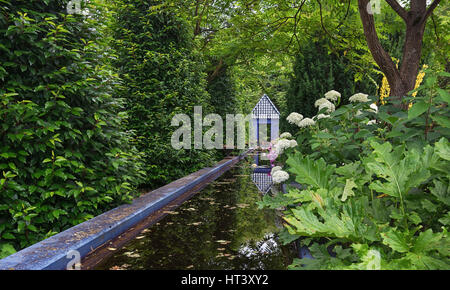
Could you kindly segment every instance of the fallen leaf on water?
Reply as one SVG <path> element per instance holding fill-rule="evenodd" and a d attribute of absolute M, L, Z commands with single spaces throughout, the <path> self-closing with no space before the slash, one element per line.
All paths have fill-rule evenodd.
<path fill-rule="evenodd" d="M 149 229 L 145 229 L 140 232 L 142 233 L 146 233 L 150 231 Z"/>
<path fill-rule="evenodd" d="M 196 209 L 194 208 L 189 208 L 185 210 L 192 211 L 196 211 Z"/>
<path fill-rule="evenodd" d="M 198 199 L 204 200 L 211 201 L 215 200 L 213 199 L 215 198 L 206 197 L 203 197 Z"/>
<path fill-rule="evenodd" d="M 226 248 L 217 248 L 217 250 L 222 251 L 226 250 L 224 249 Z"/>
<path fill-rule="evenodd" d="M 221 243 L 219 244 L 225 245 L 231 243 L 231 241 L 222 240 L 218 240 L 215 242 Z"/>
<path fill-rule="evenodd" d="M 107 249 L 113 251 L 118 250 L 115 248 L 110 247 L 110 248 Z"/>
<path fill-rule="evenodd" d="M 123 254 L 131 258 L 136 258 L 140 257 L 140 255 L 136 253 L 130 252 L 126 252 Z"/>
<path fill-rule="evenodd" d="M 163 213 L 175 215 L 180 213 L 173 211 L 172 211 L 163 211 Z"/>
<path fill-rule="evenodd" d="M 188 269 L 190 269 L 194 267 L 194 265 L 191 265 L 186 267 Z"/>
<path fill-rule="evenodd" d="M 146 236 L 137 236 L 136 239 L 141 239 L 145 237 Z"/>
<path fill-rule="evenodd" d="M 201 222 L 195 222 L 187 225 L 192 225 L 197 226 L 203 223 Z"/>

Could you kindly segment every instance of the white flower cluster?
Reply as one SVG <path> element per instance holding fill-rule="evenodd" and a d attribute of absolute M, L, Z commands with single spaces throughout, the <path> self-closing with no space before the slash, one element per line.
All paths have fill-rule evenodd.
<path fill-rule="evenodd" d="M 290 124 L 296 124 L 300 123 L 300 122 L 303 118 L 304 117 L 300 114 L 295 112 L 291 113 L 286 119 Z"/>
<path fill-rule="evenodd" d="M 282 170 L 276 170 L 272 175 L 272 179 L 274 184 L 278 184 L 283 182 L 289 179 L 289 174 L 286 172 Z"/>
<path fill-rule="evenodd" d="M 274 145 L 275 151 L 275 152 L 279 155 L 283 153 L 285 149 L 290 148 L 290 141 L 286 139 L 281 139 Z"/>
<path fill-rule="evenodd" d="M 275 154 L 279 155 L 283 153 L 287 148 L 292 148 L 297 146 L 298 145 L 296 141 L 296 140 L 281 139 L 277 139 L 277 140 L 278 141 L 274 142 L 273 149 L 275 153 Z"/>
<path fill-rule="evenodd" d="M 302 128 L 305 127 L 311 126 L 315 124 L 315 121 L 313 119 L 309 118 L 305 118 L 298 124 L 297 125 Z"/>
<path fill-rule="evenodd" d="M 315 121 L 310 118 L 303 118 L 303 116 L 301 114 L 294 112 L 287 117 L 287 121 L 292 124 L 295 124 L 301 128 L 313 125 L 315 124 Z M 325 100 L 328 102 L 330 102 L 329 101 L 323 98 Z"/>
<path fill-rule="evenodd" d="M 341 97 L 341 94 L 338 92 L 334 90 L 332 90 L 325 93 L 325 97 L 327 100 L 334 101 L 339 100 L 337 99 Z"/>
<path fill-rule="evenodd" d="M 369 112 L 372 112 L 376 114 L 378 113 L 378 106 L 374 103 L 373 102 L 370 106 L 371 109 L 368 109 Z"/>
<path fill-rule="evenodd" d="M 289 132 L 285 132 L 281 134 L 280 137 L 281 138 L 286 138 L 284 139 L 291 138 L 292 138 L 292 136 Z"/>
<path fill-rule="evenodd" d="M 352 95 L 349 99 L 350 102 L 366 102 L 371 101 L 368 99 L 368 95 L 366 94 L 360 93 L 359 93 Z"/>
<path fill-rule="evenodd" d="M 319 111 L 323 109 L 323 108 L 327 108 L 327 111 L 326 112 L 330 114 L 331 113 L 335 111 L 335 105 L 332 103 L 328 101 L 320 105 L 318 109 Z"/>
<path fill-rule="evenodd" d="M 317 119 L 317 120 L 325 118 L 329 118 L 331 116 L 323 114 L 320 114 L 314 117 Z"/>
<path fill-rule="evenodd" d="M 331 112 L 335 111 L 335 105 L 327 99 L 325 98 L 321 98 L 317 100 L 316 99 L 315 106 L 316 108 L 317 106 L 319 111 L 324 108 L 327 108 L 327 113 L 333 113 Z"/>
<path fill-rule="evenodd" d="M 316 100 L 314 104 L 315 107 L 319 107 L 320 106 L 324 103 L 329 102 L 326 98 L 321 98 L 317 100 Z"/>
<path fill-rule="evenodd" d="M 271 171 L 271 175 L 272 175 L 277 171 L 282 170 L 282 167 L 280 166 L 276 166 L 274 167 L 273 167 Z"/>

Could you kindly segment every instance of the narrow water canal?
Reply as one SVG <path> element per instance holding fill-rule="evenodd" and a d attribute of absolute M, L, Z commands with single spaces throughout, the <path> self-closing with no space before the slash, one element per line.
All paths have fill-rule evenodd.
<path fill-rule="evenodd" d="M 291 264 L 296 252 L 290 245 L 283 246 L 278 242 L 277 233 L 281 227 L 281 220 L 278 212 L 273 210 L 259 210 L 256 203 L 262 196 L 260 189 L 268 186 L 253 175 L 252 158 L 248 157 L 180 206 L 172 211 L 158 223 L 145 230 L 141 234 L 99 265 L 96 269 L 236 269 L 286 269 L 287 265 Z M 259 190 L 255 183 L 259 183 Z"/>

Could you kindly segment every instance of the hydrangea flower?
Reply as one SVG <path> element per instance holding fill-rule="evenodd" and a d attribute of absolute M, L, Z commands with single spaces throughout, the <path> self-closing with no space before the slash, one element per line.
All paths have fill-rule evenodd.
<path fill-rule="evenodd" d="M 325 93 L 325 97 L 326 99 L 331 101 L 335 101 L 342 96 L 341 95 L 338 91 L 332 90 Z"/>
<path fill-rule="evenodd" d="M 372 112 L 376 114 L 378 113 L 378 106 L 374 103 L 373 102 L 370 106 L 371 109 L 368 109 L 369 112 Z"/>
<path fill-rule="evenodd" d="M 278 184 L 283 182 L 289 179 L 289 174 L 286 172 L 282 170 L 278 170 L 273 173 L 272 178 L 274 184 Z"/>
<path fill-rule="evenodd" d="M 304 117 L 300 114 L 295 112 L 293 112 L 285 119 L 291 124 L 296 124 L 298 125 L 303 118 Z"/>
<path fill-rule="evenodd" d="M 319 111 L 323 109 L 323 108 L 327 108 L 327 113 L 331 113 L 335 111 L 335 105 L 329 101 L 327 99 L 326 102 L 321 103 L 323 104 L 320 104 L 318 109 Z"/>
<path fill-rule="evenodd" d="M 320 107 L 323 103 L 330 102 L 325 98 L 321 98 L 317 100 L 316 100 L 314 104 L 315 107 Z"/>
<path fill-rule="evenodd" d="M 352 95 L 349 99 L 350 102 L 366 102 L 371 101 L 368 99 L 368 95 L 366 94 L 360 93 L 359 93 Z"/>
<path fill-rule="evenodd" d="M 292 138 L 292 136 L 289 132 L 285 132 L 281 134 L 280 137 L 281 138 Z"/>
<path fill-rule="evenodd" d="M 371 120 L 366 124 L 368 125 L 372 125 L 376 124 L 376 120 Z"/>
<path fill-rule="evenodd" d="M 295 140 L 281 139 L 280 139 L 271 149 L 268 156 L 271 155 L 277 156 L 283 153 L 285 149 L 297 146 L 297 142 Z M 275 156 L 274 160 L 276 158 Z M 293 141 L 295 142 L 292 142 Z"/>
<path fill-rule="evenodd" d="M 272 175 L 277 171 L 282 170 L 282 167 L 280 166 L 276 166 L 274 167 L 273 167 L 271 171 L 271 175 Z"/>
<path fill-rule="evenodd" d="M 284 139 L 280 139 L 275 146 L 279 151 L 280 153 L 281 154 L 285 149 L 290 148 L 290 140 Z"/>
<path fill-rule="evenodd" d="M 315 121 L 310 118 L 305 118 L 297 125 L 302 128 L 304 127 L 311 126 L 315 124 Z"/>
<path fill-rule="evenodd" d="M 317 120 L 325 118 L 329 118 L 331 116 L 323 114 L 320 114 L 314 117 L 317 119 Z"/>

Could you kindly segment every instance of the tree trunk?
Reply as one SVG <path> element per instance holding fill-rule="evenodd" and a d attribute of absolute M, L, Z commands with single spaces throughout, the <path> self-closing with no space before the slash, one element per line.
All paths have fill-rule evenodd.
<path fill-rule="evenodd" d="M 440 1 L 441 0 L 435 0 L 427 11 L 426 4 L 426 0 L 411 0 L 410 10 L 406 11 L 396 0 L 386 0 L 395 12 L 404 20 L 406 25 L 405 40 L 400 69 L 397 68 L 393 62 L 390 55 L 383 49 L 377 35 L 373 15 L 369 13 L 367 8 L 369 4 L 370 0 L 358 0 L 358 7 L 367 43 L 373 57 L 375 61 L 387 78 L 390 88 L 390 96 L 394 96 L 400 100 L 410 91 L 414 88 L 417 75 L 419 70 L 423 37 L 426 21 L 429 16 Z"/>

